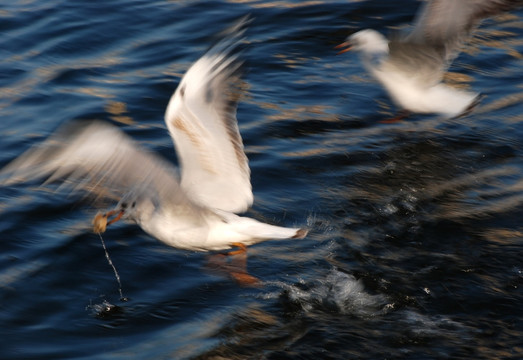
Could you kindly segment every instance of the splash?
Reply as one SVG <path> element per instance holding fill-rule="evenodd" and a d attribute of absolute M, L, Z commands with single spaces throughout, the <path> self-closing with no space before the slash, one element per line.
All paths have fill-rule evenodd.
<path fill-rule="evenodd" d="M 305 312 L 321 311 L 346 315 L 353 315 L 363 317 L 370 317 L 380 315 L 385 313 L 392 307 L 387 302 L 387 298 L 382 294 L 373 295 L 366 292 L 363 283 L 352 275 L 333 269 L 322 279 L 318 279 L 309 284 L 303 282 L 291 285 L 279 282 L 271 284 L 285 289 L 284 294 L 290 303 L 298 306 Z"/>
<path fill-rule="evenodd" d="M 103 300 L 102 303 L 96 304 L 92 304 L 92 303 L 86 307 L 86 310 L 90 310 L 93 315 L 98 317 L 101 318 L 105 318 L 112 317 L 113 315 L 121 313 L 122 309 L 118 306 L 110 303 L 107 300 Z"/>

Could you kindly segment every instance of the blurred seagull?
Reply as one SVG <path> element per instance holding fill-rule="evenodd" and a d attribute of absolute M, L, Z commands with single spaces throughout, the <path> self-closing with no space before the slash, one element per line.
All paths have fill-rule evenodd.
<path fill-rule="evenodd" d="M 346 41 L 335 48 L 345 48 L 338 53 L 343 53 L 351 49 L 358 51 L 366 68 L 384 87 L 395 104 L 404 111 L 418 113 L 438 113 L 450 118 L 469 112 L 479 100 L 479 94 L 453 88 L 442 83 L 443 74 L 458 55 L 462 46 L 483 18 L 497 14 L 522 4 L 521 0 L 432 0 L 425 2 L 418 14 L 411 33 L 397 34 L 388 39 L 375 30 L 367 29 L 359 31 L 349 36 Z"/>
<path fill-rule="evenodd" d="M 103 122 L 75 122 L 64 126 L 39 146 L 32 148 L 4 168 L 0 173 L 0 184 L 7 185 L 32 179 L 48 177 L 44 184 L 61 181 L 60 187 L 72 192 L 85 191 L 97 197 L 119 200 L 115 208 L 100 216 L 110 224 L 120 219 L 132 219 L 146 232 L 168 245 L 182 249 L 201 251 L 209 251 L 240 248 L 230 253 L 245 253 L 246 246 L 270 239 L 303 238 L 308 232 L 304 229 L 274 226 L 234 214 L 245 211 L 252 205 L 253 195 L 250 180 L 250 171 L 236 120 L 236 108 L 239 97 L 240 63 L 236 50 L 244 31 L 244 19 L 227 31 L 222 40 L 216 44 L 188 70 L 170 100 L 165 115 L 165 121 L 174 143 L 181 167 L 181 181 L 174 166 L 157 155 L 142 148 L 118 128 Z M 104 223 L 99 232 L 106 230 Z"/>

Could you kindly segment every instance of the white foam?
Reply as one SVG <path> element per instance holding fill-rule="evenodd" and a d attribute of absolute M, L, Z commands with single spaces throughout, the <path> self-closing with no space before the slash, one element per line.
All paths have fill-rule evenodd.
<path fill-rule="evenodd" d="M 114 312 L 117 307 L 117 306 L 110 303 L 106 300 L 103 300 L 102 303 L 96 304 L 92 304 L 92 303 L 86 307 L 86 310 L 90 310 L 92 314 L 93 315 L 102 317 L 109 314 L 110 313 Z"/>
<path fill-rule="evenodd" d="M 317 310 L 348 315 L 353 315 L 366 317 L 380 315 L 386 312 L 391 307 L 386 304 L 387 298 L 383 295 L 372 295 L 365 291 L 364 284 L 353 276 L 337 270 L 333 268 L 324 278 L 315 280 L 312 284 L 308 284 L 302 281 L 301 284 L 292 285 L 286 284 L 280 282 L 271 284 L 284 288 L 289 301 L 300 305 L 303 310 L 308 312 Z"/>
<path fill-rule="evenodd" d="M 461 323 L 443 315 L 432 315 L 432 316 L 419 313 L 413 310 L 406 310 L 399 313 L 401 314 L 401 318 L 398 322 L 404 330 L 409 332 L 414 336 L 438 336 L 452 334 L 459 335 L 460 338 L 464 340 L 470 338 L 470 333 L 478 330 L 472 329 Z"/>

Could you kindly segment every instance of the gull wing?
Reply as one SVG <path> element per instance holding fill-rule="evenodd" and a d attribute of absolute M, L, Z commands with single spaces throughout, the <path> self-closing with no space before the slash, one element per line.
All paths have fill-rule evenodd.
<path fill-rule="evenodd" d="M 247 20 L 243 20 L 232 28 L 226 31 L 226 36 L 190 67 L 171 98 L 165 114 L 165 121 L 175 145 L 181 168 L 181 186 L 191 199 L 202 206 L 233 212 L 242 212 L 248 209 L 253 202 L 253 198 L 248 160 L 244 152 L 242 139 L 240 135 L 236 118 L 237 103 L 240 95 L 240 82 L 239 71 L 241 64 L 237 54 L 231 54 L 238 45 L 244 32 L 242 28 Z"/>
<path fill-rule="evenodd" d="M 82 121 L 68 124 L 64 126 L 42 143 L 30 149 L 5 167 L 0 172 L 0 185 L 8 185 L 47 177 L 45 184 L 53 182 L 61 182 L 59 189 L 73 193 L 81 191 L 90 195 L 94 195 L 95 199 L 119 199 L 125 194 L 131 191 L 156 192 L 149 195 L 166 196 L 172 201 L 185 204 L 190 202 L 179 186 L 175 166 L 142 148 L 116 127 L 99 121 L 91 122 Z"/>
<path fill-rule="evenodd" d="M 435 47 L 441 47 L 447 66 L 458 55 L 463 44 L 479 24 L 482 19 L 489 17 L 522 5 L 523 1 L 519 0 L 431 0 L 424 4 L 418 14 L 412 31 L 407 38 L 408 41 L 416 43 L 423 43 Z"/>
<path fill-rule="evenodd" d="M 389 41 L 389 58 L 384 64 L 385 70 L 390 66 L 394 70 L 398 70 L 409 75 L 410 79 L 416 79 L 421 87 L 430 87 L 440 82 L 447 67 L 445 60 L 445 52 L 441 47 L 428 45 L 424 43 L 416 43 L 407 41 L 402 37 L 394 34 Z"/>
<path fill-rule="evenodd" d="M 430 86 L 441 81 L 443 74 L 460 52 L 463 45 L 482 19 L 508 10 L 522 4 L 522 0 L 431 0 L 424 3 L 418 12 L 412 31 L 405 35 L 394 35 L 389 44 L 391 64 L 396 67 L 415 74 L 425 83 Z"/>

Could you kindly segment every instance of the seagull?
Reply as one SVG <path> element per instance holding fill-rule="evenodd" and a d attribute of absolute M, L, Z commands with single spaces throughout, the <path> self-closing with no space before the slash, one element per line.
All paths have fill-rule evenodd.
<path fill-rule="evenodd" d="M 42 184 L 59 183 L 58 189 L 72 193 L 83 192 L 97 199 L 108 199 L 118 203 L 112 210 L 97 216 L 95 227 L 99 233 L 105 231 L 105 227 L 119 220 L 133 220 L 148 234 L 166 244 L 179 249 L 207 252 L 236 248 L 235 253 L 244 253 L 247 246 L 269 239 L 300 239 L 306 236 L 307 230 L 303 228 L 290 228 L 267 224 L 238 214 L 246 211 L 253 203 L 250 170 L 236 119 L 236 110 L 240 95 L 241 65 L 237 49 L 245 29 L 245 19 L 226 31 L 222 38 L 189 68 L 170 100 L 165 115 L 165 122 L 174 143 L 180 166 L 180 171 L 169 161 L 142 147 L 116 126 L 102 121 L 73 121 L 61 127 L 43 143 L 30 149 L 0 171 L 0 184 L 9 185 L 36 179 L 46 179 Z"/>
<path fill-rule="evenodd" d="M 483 18 L 507 11 L 523 2 L 519 0 L 431 0 L 424 3 L 418 13 L 417 18 L 411 31 L 407 33 L 395 33 L 389 39 L 373 29 L 361 30 L 349 36 L 344 42 L 335 48 L 345 48 L 339 54 L 352 49 L 358 52 L 366 69 L 385 89 L 394 103 L 405 113 L 435 113 L 450 118 L 468 113 L 479 101 L 481 97 L 478 93 L 457 89 L 442 83 L 444 73 L 460 52 L 462 46 Z"/>

